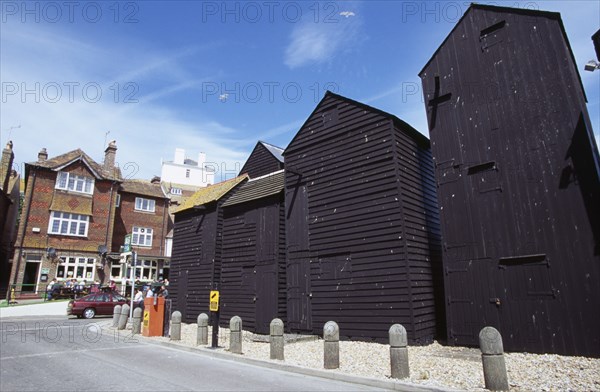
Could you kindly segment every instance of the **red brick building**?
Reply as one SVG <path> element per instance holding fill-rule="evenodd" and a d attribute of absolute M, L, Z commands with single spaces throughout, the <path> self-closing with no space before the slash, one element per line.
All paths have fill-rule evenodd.
<path fill-rule="evenodd" d="M 112 247 L 113 252 L 118 251 L 124 240 L 125 235 L 131 234 L 132 251 L 137 252 L 138 266 L 136 270 L 136 277 L 142 281 L 149 281 L 155 279 L 168 278 L 169 260 L 166 253 L 166 236 L 172 225 L 168 211 L 169 205 L 169 199 L 164 193 L 159 181 L 129 180 L 123 180 L 119 190 L 119 201 L 116 214 Z M 123 268 L 117 259 L 111 262 L 111 278 L 120 279 L 123 275 Z"/>
<path fill-rule="evenodd" d="M 16 288 L 25 292 L 42 293 L 49 281 L 56 277 L 60 281 L 74 278 L 79 281 L 107 283 L 111 277 L 119 279 L 128 272 L 119 263 L 119 249 L 126 234 L 132 234 L 139 246 L 139 254 L 157 261 L 163 259 L 164 237 L 166 233 L 165 210 L 168 202 L 159 185 L 130 180 L 123 180 L 119 169 L 115 164 L 117 146 L 112 141 L 105 151 L 104 164 L 99 164 L 81 150 L 77 149 L 50 159 L 45 149 L 38 153 L 38 161 L 25 164 L 25 194 L 12 265 L 10 283 L 24 286 Z M 159 276 L 155 275 L 145 277 L 149 280 Z M 136 209 L 136 201 L 140 210 Z"/>

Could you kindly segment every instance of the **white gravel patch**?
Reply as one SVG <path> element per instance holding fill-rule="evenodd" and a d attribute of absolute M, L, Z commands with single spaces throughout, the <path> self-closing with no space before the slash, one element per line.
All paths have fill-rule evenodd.
<path fill-rule="evenodd" d="M 517 353 L 506 353 L 505 357 L 510 387 L 514 391 L 600 391 L 600 359 L 543 354 Z M 410 380 L 405 380 L 416 384 L 472 391 L 484 391 L 484 383 L 480 350 L 472 348 L 443 346 L 436 342 L 427 346 L 409 346 Z M 330 371 L 382 379 L 390 379 L 389 346 L 377 343 L 350 341 L 340 341 L 340 369 Z M 285 363 L 293 365 L 323 370 L 323 340 L 319 340 L 291 342 L 285 345 Z M 243 331 L 243 355 L 251 358 L 269 361 L 269 343 L 253 341 L 254 334 Z M 197 333 L 197 325 L 182 323 L 182 341 L 171 341 L 166 337 L 155 337 L 151 339 L 192 347 L 196 347 Z M 219 328 L 219 351 L 228 352 L 229 332 L 228 328 Z M 211 330 L 209 326 L 209 345 L 211 340 Z"/>

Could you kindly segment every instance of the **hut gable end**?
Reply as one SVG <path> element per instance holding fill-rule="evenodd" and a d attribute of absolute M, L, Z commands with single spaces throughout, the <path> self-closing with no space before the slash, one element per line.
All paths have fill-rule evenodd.
<path fill-rule="evenodd" d="M 283 169 L 283 157 L 282 155 L 283 149 L 264 142 L 259 141 L 256 145 L 249 157 L 240 171 L 240 174 L 246 174 L 251 178 L 256 178 Z"/>
<path fill-rule="evenodd" d="M 437 215 L 432 179 L 432 162 L 428 162 L 429 146 L 427 139 L 407 124 L 394 116 L 353 100 L 328 92 L 306 121 L 284 153 L 286 166 L 285 190 L 286 198 L 288 322 L 292 330 L 318 332 L 326 321 L 333 319 L 343 324 L 345 336 L 360 339 L 385 339 L 390 323 L 399 322 L 405 324 L 412 342 L 432 341 L 435 331 L 435 310 L 432 260 L 439 254 L 439 227 L 429 228 L 428 224 L 436 225 Z M 433 216 L 428 223 L 427 212 Z M 415 302 L 418 297 L 421 301 L 417 307 Z"/>
<path fill-rule="evenodd" d="M 600 287 L 588 283 L 600 281 L 600 160 L 577 67 L 559 13 L 490 6 L 472 5 L 420 72 L 431 139 L 443 241 L 443 259 L 448 341 L 460 345 L 478 345 L 478 332 L 485 326 L 493 326 L 501 332 L 506 350 L 577 355 L 600 356 L 600 339 L 594 331 L 600 330 L 600 320 L 595 309 L 600 309 Z"/>

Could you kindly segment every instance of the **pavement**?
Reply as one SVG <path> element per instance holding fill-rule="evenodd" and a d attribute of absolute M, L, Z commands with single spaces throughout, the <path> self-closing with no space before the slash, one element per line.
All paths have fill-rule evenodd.
<path fill-rule="evenodd" d="M 0 308 L 0 318 L 11 317 L 36 316 L 66 316 L 66 312 L 68 301 L 50 301 L 48 302 L 38 303 L 23 305 L 20 304 L 15 306 L 3 307 Z"/>

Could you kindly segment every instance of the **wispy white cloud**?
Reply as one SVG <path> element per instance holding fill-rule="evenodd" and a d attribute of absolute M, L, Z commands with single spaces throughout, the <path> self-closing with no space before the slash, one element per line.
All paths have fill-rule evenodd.
<path fill-rule="evenodd" d="M 9 129 L 14 143 L 17 169 L 22 172 L 23 163 L 36 160 L 38 151 L 43 147 L 47 148 L 50 156 L 55 156 L 80 147 L 100 163 L 103 158 L 105 132 L 110 131 L 109 139 L 117 139 L 117 161 L 127 177 L 149 178 L 160 173 L 161 158 L 171 159 L 176 147 L 184 147 L 192 156 L 203 150 L 218 169 L 215 180 L 230 178 L 246 158 L 246 151 L 228 140 L 235 137 L 236 131 L 201 113 L 195 113 L 193 121 L 165 99 L 198 87 L 206 78 L 191 77 L 184 63 L 199 50 L 187 48 L 166 51 L 144 49 L 139 51 L 130 45 L 105 47 L 97 44 L 88 44 L 85 39 L 59 30 L 48 31 L 45 25 L 2 25 L 1 78 L 4 85 L 0 117 L 0 145 L 7 141 Z M 123 90 L 125 81 L 133 81 L 139 90 L 132 96 L 134 102 L 127 103 L 123 101 L 128 91 Z M 95 91 L 82 92 L 83 85 L 90 82 L 97 84 L 103 94 L 97 101 L 89 99 Z M 19 89 L 15 95 L 5 95 L 6 82 Z M 49 85 L 58 85 L 63 95 L 58 99 L 51 99 L 55 94 Z M 70 94 L 65 82 L 79 83 Z M 36 90 L 36 83 L 40 86 L 37 91 L 23 95 L 23 87 Z M 115 99 L 115 81 L 120 85 L 119 99 Z M 115 61 L 124 58 L 132 58 L 127 62 Z M 9 128 L 20 124 L 22 128 Z"/>
<path fill-rule="evenodd" d="M 335 23 L 315 23 L 312 21 L 301 23 L 295 26 L 290 35 L 290 41 L 285 51 L 284 63 L 291 69 L 313 64 L 318 64 L 330 62 L 333 58 L 341 53 L 352 49 L 358 43 L 358 39 L 362 24 L 360 18 L 355 16 L 351 18 L 346 17 L 335 20 Z"/>

